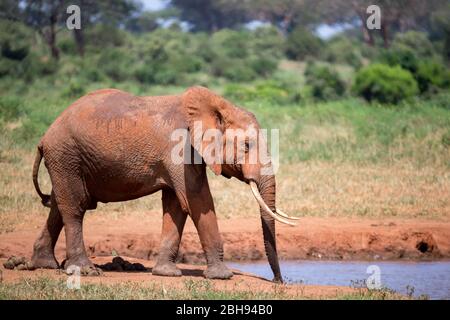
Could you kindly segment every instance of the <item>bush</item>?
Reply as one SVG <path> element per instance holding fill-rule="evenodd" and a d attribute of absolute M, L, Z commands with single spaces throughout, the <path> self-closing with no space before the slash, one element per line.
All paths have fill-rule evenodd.
<path fill-rule="evenodd" d="M 420 91 L 421 93 L 437 91 L 437 89 L 449 88 L 450 84 L 450 71 L 443 65 L 435 61 L 427 60 L 420 63 L 416 75 L 416 77 Z"/>
<path fill-rule="evenodd" d="M 296 27 L 289 35 L 287 39 L 286 47 L 285 51 L 287 56 L 292 59 L 297 60 L 302 60 L 308 57 L 317 57 L 320 53 L 323 46 L 321 39 L 316 36 L 310 31 L 302 27 Z"/>
<path fill-rule="evenodd" d="M 256 78 L 257 74 L 251 67 L 250 65 L 244 62 L 240 62 L 239 60 L 234 60 L 227 64 L 220 65 L 221 71 L 222 76 L 223 76 L 229 80 L 233 81 L 242 82 L 254 80 Z M 212 64 L 216 66 L 216 70 L 218 70 L 219 65 L 215 63 Z"/>
<path fill-rule="evenodd" d="M 37 77 L 49 75 L 53 74 L 57 71 L 58 65 L 56 61 L 47 56 L 38 56 L 32 52 L 26 56 L 26 58 L 21 61 L 0 57 L 0 77 L 10 76 L 16 78 L 22 78 L 27 81 L 30 81 Z"/>
<path fill-rule="evenodd" d="M 124 50 L 117 48 L 109 48 L 111 49 L 104 50 L 99 57 L 98 64 L 99 69 L 106 75 L 110 78 L 115 81 L 124 81 L 130 79 L 132 74 L 132 70 L 133 62 L 128 54 Z"/>
<path fill-rule="evenodd" d="M 305 71 L 305 76 L 307 84 L 311 87 L 311 92 L 313 97 L 319 100 L 330 100 L 335 99 L 342 96 L 345 92 L 345 83 L 340 77 L 338 73 L 327 66 L 319 66 L 315 64 L 308 64 L 308 65 Z"/>
<path fill-rule="evenodd" d="M 16 22 L 5 20 L 0 20 L 0 41 L 1 53 L 2 57 L 7 58 L 13 60 L 21 61 L 27 56 L 30 50 L 31 45 L 33 36 L 32 31 L 23 24 Z"/>
<path fill-rule="evenodd" d="M 377 101 L 383 103 L 393 103 L 395 104 L 404 99 L 410 98 L 418 93 L 418 86 L 412 74 L 408 71 L 403 69 L 399 66 L 392 67 L 387 65 L 379 64 L 372 64 L 360 70 L 356 75 L 353 87 L 353 91 L 358 95 L 363 97 L 368 101 Z"/>
<path fill-rule="evenodd" d="M 87 28 L 86 35 L 86 39 L 90 39 L 87 43 L 88 46 L 95 49 L 97 51 L 103 51 L 105 47 L 111 46 L 115 47 L 124 45 L 127 33 L 117 28 L 103 24 L 97 24 L 90 28 Z"/>
<path fill-rule="evenodd" d="M 255 73 L 261 76 L 265 77 L 270 75 L 277 69 L 278 65 L 278 61 L 274 59 L 267 56 L 262 56 L 260 57 L 256 56 L 249 59 L 250 66 Z"/>
<path fill-rule="evenodd" d="M 262 81 L 253 86 L 246 86 L 235 84 L 229 84 L 225 86 L 224 95 L 228 98 L 238 101 L 243 102 L 253 101 L 264 102 L 280 105 L 298 102 L 299 98 L 292 88 L 286 87 L 275 81 Z"/>
<path fill-rule="evenodd" d="M 234 31 L 225 29 L 213 34 L 210 39 L 203 42 L 198 48 L 197 55 L 203 59 L 205 63 L 209 63 L 209 72 L 216 77 L 223 77 L 229 80 L 240 82 L 255 80 L 258 76 L 266 77 L 272 74 L 277 69 L 280 53 L 276 46 L 280 47 L 280 43 L 279 35 L 270 28 L 260 28 L 252 32 L 246 31 Z M 263 38 L 267 35 L 267 39 Z"/>
<path fill-rule="evenodd" d="M 272 59 L 277 60 L 282 58 L 284 53 L 283 51 L 285 40 L 283 36 L 276 27 L 271 27 L 263 26 L 256 29 L 251 33 L 249 41 L 247 41 L 247 45 L 250 47 L 250 51 L 256 53 L 261 54 L 267 57 L 271 57 Z"/>
<path fill-rule="evenodd" d="M 392 45 L 394 49 L 409 49 L 413 51 L 419 57 L 428 58 L 434 55 L 435 53 L 433 45 L 428 38 L 426 33 L 414 31 L 409 31 L 404 33 L 397 33 L 395 37 Z"/>
<path fill-rule="evenodd" d="M 332 39 L 326 43 L 325 54 L 325 60 L 332 63 L 336 63 L 347 64 L 354 67 L 354 68 L 359 69 L 362 65 L 362 56 L 360 48 L 361 45 L 348 39 L 348 37 L 344 37 L 340 36 Z"/>
<path fill-rule="evenodd" d="M 237 31 L 226 29 L 224 29 L 214 33 L 211 37 L 211 44 L 213 51 L 217 54 L 222 54 L 229 58 L 233 58 L 242 59 L 246 58 L 249 52 L 249 42 L 251 39 L 247 32 Z"/>
<path fill-rule="evenodd" d="M 416 54 L 412 49 L 404 47 L 402 48 L 394 47 L 389 49 L 382 52 L 379 58 L 379 62 L 391 66 L 399 66 L 406 70 L 407 70 L 414 74 L 417 72 L 419 64 L 419 59 Z"/>
<path fill-rule="evenodd" d="M 82 96 L 86 91 L 85 87 L 81 81 L 71 80 L 73 81 L 70 81 L 67 87 L 63 90 L 62 95 L 63 97 L 70 98 L 77 98 Z"/>

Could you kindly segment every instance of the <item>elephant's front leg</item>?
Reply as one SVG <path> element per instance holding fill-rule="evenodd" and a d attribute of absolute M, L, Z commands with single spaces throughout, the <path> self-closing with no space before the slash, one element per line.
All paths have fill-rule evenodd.
<path fill-rule="evenodd" d="M 204 277 L 212 279 L 229 279 L 234 275 L 226 266 L 223 261 L 223 246 L 218 227 L 213 201 L 206 178 L 205 176 L 206 181 L 203 185 L 200 193 L 191 194 L 191 196 L 188 195 L 188 200 L 192 219 L 197 229 L 202 246 L 206 256 L 207 264 L 207 268 L 204 272 Z"/>
<path fill-rule="evenodd" d="M 181 271 L 176 266 L 175 261 L 177 257 L 182 234 L 186 219 L 187 213 L 183 211 L 175 194 L 172 190 L 163 190 L 162 200 L 163 208 L 163 218 L 162 237 L 158 256 L 158 260 L 152 271 L 153 275 L 170 276 L 181 276 Z"/>

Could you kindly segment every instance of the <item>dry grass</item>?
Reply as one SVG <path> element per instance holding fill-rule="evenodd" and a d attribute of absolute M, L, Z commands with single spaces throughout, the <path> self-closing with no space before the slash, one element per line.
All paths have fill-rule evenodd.
<path fill-rule="evenodd" d="M 445 167 L 428 167 L 418 168 L 406 163 L 357 165 L 348 163 L 339 164 L 327 162 L 309 162 L 294 164 L 282 164 L 277 175 L 278 188 L 277 201 L 280 207 L 290 213 L 303 216 L 368 217 L 380 218 L 397 216 L 404 218 L 448 219 L 450 215 L 450 171 Z M 8 232 L 21 225 L 25 225 L 38 216 L 46 215 L 49 210 L 41 205 L 32 183 L 31 176 L 34 153 L 18 149 L 11 149 L 3 152 L 0 161 L 0 233 Z M 248 186 L 234 179 L 228 180 L 222 177 L 216 177 L 210 174 L 210 183 L 218 214 L 223 217 L 228 218 L 258 215 L 258 208 Z M 144 214 L 150 211 L 161 211 L 160 193 L 133 201 L 119 203 L 99 204 L 98 213 L 116 217 L 125 214 Z M 40 180 L 41 188 L 48 193 L 51 187 L 45 168 L 41 165 Z"/>

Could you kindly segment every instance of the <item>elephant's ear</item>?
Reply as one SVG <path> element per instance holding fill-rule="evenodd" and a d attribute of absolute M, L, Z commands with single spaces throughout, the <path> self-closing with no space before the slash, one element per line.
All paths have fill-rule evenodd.
<path fill-rule="evenodd" d="M 221 175 L 222 165 L 215 160 L 215 155 L 222 161 L 223 157 L 214 153 L 219 151 L 219 148 L 214 149 L 211 143 L 213 141 L 217 143 L 217 147 L 220 145 L 220 152 L 223 152 L 223 142 L 222 137 L 226 127 L 225 123 L 230 114 L 230 110 L 232 106 L 229 102 L 214 93 L 208 89 L 200 86 L 195 86 L 186 90 L 182 97 L 182 103 L 185 110 L 189 128 L 191 143 L 195 150 L 201 155 L 205 162 L 216 175 Z M 212 134 L 216 131 L 217 135 Z M 216 129 L 215 131 L 208 129 Z"/>

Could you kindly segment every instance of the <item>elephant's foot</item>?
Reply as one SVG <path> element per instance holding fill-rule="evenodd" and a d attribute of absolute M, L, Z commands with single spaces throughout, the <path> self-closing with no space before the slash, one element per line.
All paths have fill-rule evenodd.
<path fill-rule="evenodd" d="M 33 255 L 31 262 L 32 267 L 35 269 L 41 268 L 46 269 L 58 269 L 59 265 L 57 261 L 54 256 L 55 255 Z"/>
<path fill-rule="evenodd" d="M 163 262 L 159 262 L 153 267 L 152 272 L 153 275 L 164 276 L 169 276 L 178 277 L 182 275 L 181 270 L 177 268 L 176 264 L 172 262 L 167 262 L 161 263 Z"/>
<path fill-rule="evenodd" d="M 279 276 L 275 276 L 272 280 L 272 282 L 280 284 L 283 284 L 284 282 L 281 276 L 281 275 Z"/>
<path fill-rule="evenodd" d="M 225 264 L 221 262 L 222 263 L 218 263 L 208 266 L 208 268 L 204 271 L 203 275 L 204 273 L 205 278 L 212 279 L 229 279 L 233 276 L 233 272 L 227 268 Z"/>
<path fill-rule="evenodd" d="M 99 276 L 103 275 L 103 271 L 99 268 L 97 268 L 86 256 L 85 258 L 71 259 L 66 260 L 62 263 L 62 267 L 65 271 L 69 275 L 78 273 L 83 276 Z"/>

